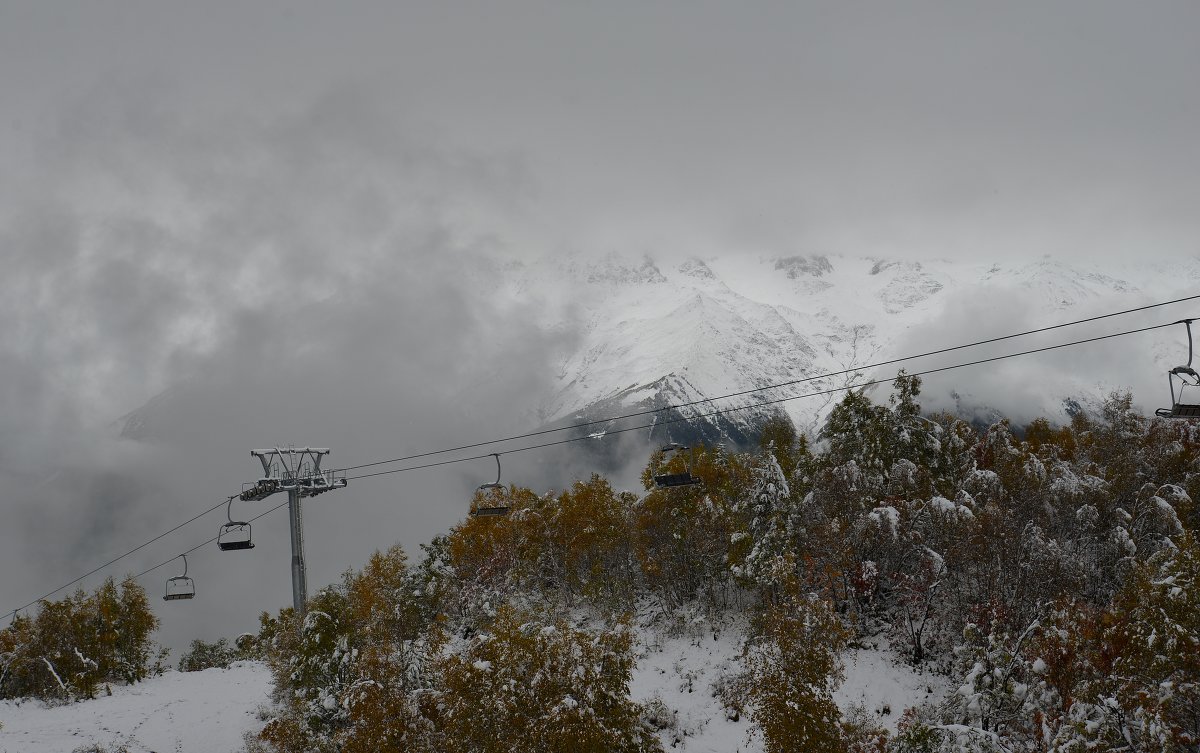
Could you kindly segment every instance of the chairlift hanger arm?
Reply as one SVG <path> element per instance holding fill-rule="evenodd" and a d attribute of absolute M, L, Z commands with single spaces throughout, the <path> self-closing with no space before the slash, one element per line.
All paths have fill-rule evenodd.
<path fill-rule="evenodd" d="M 1181 320 L 1185 325 L 1188 337 L 1189 349 L 1186 367 L 1191 374 L 1195 375 L 1196 372 L 1191 370 L 1194 350 L 1192 333 L 1191 328 L 1191 324 L 1195 319 L 1190 318 Z"/>
<path fill-rule="evenodd" d="M 495 458 L 497 466 L 497 477 L 495 481 L 491 483 L 487 483 L 483 484 L 478 487 L 479 491 L 490 489 L 499 489 L 504 488 L 500 482 L 501 478 L 501 470 L 499 458 L 499 453 L 492 453 L 491 456 Z"/>
<path fill-rule="evenodd" d="M 1193 317 L 1187 319 L 1183 319 L 1178 322 L 1184 324 L 1187 332 L 1188 342 L 1188 358 L 1185 365 L 1176 367 L 1170 370 L 1169 375 L 1179 376 L 1182 382 L 1187 385 L 1187 380 L 1183 377 L 1190 376 L 1196 380 L 1197 385 L 1200 385 L 1200 376 L 1192 366 L 1194 353 L 1194 342 L 1191 327 L 1191 322 L 1196 321 Z"/>

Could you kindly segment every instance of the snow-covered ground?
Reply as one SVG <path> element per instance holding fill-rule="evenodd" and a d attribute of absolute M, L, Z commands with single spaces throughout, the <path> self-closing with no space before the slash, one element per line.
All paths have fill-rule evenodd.
<path fill-rule="evenodd" d="M 131 753 L 235 753 L 243 748 L 243 734 L 263 726 L 257 717 L 257 708 L 269 702 L 270 674 L 264 665 L 254 662 L 238 662 L 226 670 L 216 669 L 187 673 L 173 671 L 132 686 L 112 688 L 112 695 L 70 705 L 47 708 L 38 702 L 0 702 L 0 753 L 65 753 L 97 743 L 113 751 L 123 746 Z"/>
<path fill-rule="evenodd" d="M 901 662 L 894 652 L 874 646 L 850 650 L 843 658 L 845 680 L 833 696 L 844 714 L 854 706 L 862 706 L 881 727 L 895 733 L 899 719 L 906 708 L 928 702 L 936 704 L 944 698 L 948 687 L 948 679 L 944 676 L 918 672 L 910 665 Z"/>
<path fill-rule="evenodd" d="M 746 629 L 740 624 L 710 625 L 699 619 L 677 636 L 661 636 L 652 628 L 639 629 L 638 664 L 631 683 L 631 696 L 637 701 L 659 711 L 659 735 L 665 749 L 702 753 L 762 753 L 762 737 L 752 734 L 753 724 L 745 715 L 737 716 L 724 706 L 718 689 L 724 681 L 742 671 L 740 660 Z M 880 726 L 894 732 L 904 709 L 921 703 L 941 701 L 947 689 L 947 678 L 918 672 L 897 659 L 894 653 L 882 645 L 869 645 L 848 651 L 843 658 L 845 680 L 834 696 L 844 714 L 854 706 L 862 706 Z"/>
<path fill-rule="evenodd" d="M 743 631 L 713 626 L 707 629 L 694 625 L 684 635 L 672 637 L 656 635 L 653 630 L 639 630 L 638 663 L 631 682 L 631 695 L 635 701 L 659 709 L 659 735 L 666 750 L 683 750 L 696 753 L 756 753 L 762 750 L 761 739 L 749 740 L 750 720 L 743 716 L 735 721 L 729 716 L 714 686 L 740 670 L 739 658 L 744 639 Z"/>
<path fill-rule="evenodd" d="M 243 748 L 243 734 L 262 728 L 257 709 L 269 703 L 270 673 L 261 663 L 240 661 L 227 670 L 214 669 L 191 673 L 171 672 L 131 687 L 113 687 L 113 696 L 64 706 L 47 707 L 36 701 L 0 703 L 0 753 L 64 753 L 96 743 L 114 751 L 123 746 L 131 753 L 236 753 Z M 722 680 L 738 673 L 744 633 L 735 626 L 693 626 L 682 635 L 666 636 L 653 629 L 639 630 L 638 663 L 631 685 L 633 699 L 656 708 L 664 749 L 696 753 L 762 753 L 762 738 L 751 734 L 752 724 L 746 716 L 737 717 L 726 709 L 717 690 Z M 945 690 L 945 678 L 918 674 L 883 648 L 861 648 L 846 653 L 845 682 L 835 696 L 843 711 L 861 703 L 883 726 L 893 730 L 904 708 L 926 701 L 940 699 Z"/>

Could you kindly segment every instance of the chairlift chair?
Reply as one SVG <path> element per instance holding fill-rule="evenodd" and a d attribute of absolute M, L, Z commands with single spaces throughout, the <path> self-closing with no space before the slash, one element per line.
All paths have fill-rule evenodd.
<path fill-rule="evenodd" d="M 167 580 L 165 585 L 164 600 L 168 601 L 194 598 L 195 592 L 193 579 L 187 576 L 187 564 L 186 555 L 179 555 L 183 558 L 184 564 L 184 571 L 183 575 L 170 578 Z"/>
<path fill-rule="evenodd" d="M 506 504 L 494 504 L 492 505 L 480 505 L 471 510 L 471 515 L 476 517 L 497 516 L 507 515 L 511 508 Z M 501 490 L 505 487 L 500 483 L 501 470 L 498 452 L 491 455 L 495 458 L 497 467 L 497 478 L 495 482 L 481 485 L 478 487 L 477 492 L 487 492 L 491 490 Z"/>
<path fill-rule="evenodd" d="M 702 484 L 702 479 L 691 474 L 690 464 L 683 473 L 673 473 L 654 475 L 653 480 L 657 488 L 668 488 L 688 486 Z M 688 447 L 675 444 L 668 444 L 661 449 L 664 454 L 690 449 Z"/>
<path fill-rule="evenodd" d="M 1156 416 L 1167 418 L 1200 418 L 1200 405 L 1195 402 L 1185 403 L 1184 398 L 1185 389 L 1190 388 L 1200 387 L 1200 375 L 1192 368 L 1193 350 L 1193 340 L 1190 326 L 1193 319 L 1185 319 L 1178 323 L 1184 323 L 1188 334 L 1189 351 L 1187 365 L 1176 367 L 1168 371 L 1168 381 L 1172 399 L 1170 408 L 1161 408 L 1156 410 Z M 1179 383 L 1178 396 L 1176 392 L 1176 379 Z"/>
<path fill-rule="evenodd" d="M 221 526 L 218 534 L 217 543 L 220 550 L 225 551 L 245 550 L 253 548 L 251 523 L 244 521 L 233 521 L 231 515 L 231 507 L 234 497 L 230 497 L 227 506 L 227 523 Z"/>

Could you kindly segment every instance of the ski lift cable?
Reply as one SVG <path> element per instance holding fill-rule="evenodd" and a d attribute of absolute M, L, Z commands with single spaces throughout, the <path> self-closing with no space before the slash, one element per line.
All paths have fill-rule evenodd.
<path fill-rule="evenodd" d="M 121 560 L 162 539 L 183 527 L 226 505 L 225 500 L 145 542 L 135 547 L 63 585 L 24 605 L 5 614 L 5 617 L 11 616 L 59 592 L 64 590 L 101 571 Z M 194 550 L 188 550 L 189 553 Z"/>
<path fill-rule="evenodd" d="M 545 429 L 507 437 L 461 445 L 454 447 L 345 467 L 336 470 L 345 472 L 418 459 L 577 429 L 688 407 L 834 377 L 847 375 L 917 359 L 995 343 L 1120 316 L 1132 314 L 1179 303 L 1200 299 L 1200 295 L 1195 295 L 1034 329 L 933 350 L 922 353 L 900 357 L 854 368 L 820 374 L 774 384 L 676 404 L 577 423 L 566 426 Z"/>
<path fill-rule="evenodd" d="M 878 380 L 759 402 L 749 405 L 717 410 L 695 416 L 658 420 L 657 413 L 667 410 L 770 390 L 827 377 L 843 375 L 894 364 L 913 359 L 950 352 L 1148 310 L 1200 298 L 1196 295 L 983 340 L 862 366 L 855 369 L 821 375 L 666 407 L 530 433 L 349 467 L 338 470 L 346 471 L 411 460 L 544 435 L 556 432 L 650 414 L 656 414 L 656 423 L 607 431 L 607 435 L 651 428 L 657 424 L 668 424 L 726 414 L 803 398 L 820 396 L 883 383 L 891 380 Z M 219 503 L 36 599 L 4 614 L 9 617 L 97 573 L 227 504 L 224 499 Z M 1050 346 L 913 373 L 920 376 L 1134 334 L 1172 326 L 1183 320 Z M 452 459 L 347 477 L 352 480 L 442 466 L 492 457 L 493 453 Z M 506 453 L 523 452 L 591 439 L 589 435 L 506 450 Z M 287 504 L 283 503 L 247 521 L 251 522 Z M 191 549 L 188 553 L 215 541 L 214 537 Z M 169 560 L 154 567 L 151 571 L 169 564 Z"/>
<path fill-rule="evenodd" d="M 167 560 L 153 566 L 133 576 L 134 579 L 138 579 L 168 565 L 181 555 L 177 555 Z M 288 505 L 287 500 L 272 507 L 245 522 L 252 523 Z M 184 555 L 190 554 L 215 542 L 219 538 L 215 536 L 181 553 Z"/>
<path fill-rule="evenodd" d="M 132 576 L 136 580 L 170 564 L 181 556 L 191 554 L 204 547 L 216 541 L 218 537 L 214 536 L 203 542 L 173 556 L 167 560 Z M 1 619 L 13 616 L 62 590 L 95 573 L 107 566 L 107 564 L 90 572 L 65 585 L 5 614 Z M 248 523 L 252 523 L 279 509 L 285 507 L 289 504 L 285 501 L 246 521 Z M 162 538 L 171 531 L 169 531 L 128 552 L 121 557 L 127 556 Z M 187 522 L 189 523 L 216 509 L 212 508 Z M 223 501 L 218 507 L 227 504 Z M 175 528 L 181 527 L 187 523 L 183 523 Z M 113 560 L 114 563 L 122 557 Z"/>
<path fill-rule="evenodd" d="M 911 373 L 910 376 L 923 376 L 1040 353 L 1161 329 L 1179 323 L 1171 322 L 1048 346 L 941 367 Z M 855 384 L 762 401 L 749 405 L 729 407 L 687 417 L 680 417 L 656 422 L 660 425 L 690 421 L 738 412 L 800 399 L 838 393 L 891 382 L 894 378 L 868 380 Z M 349 476 L 347 480 L 362 479 L 483 459 L 492 456 L 488 454 L 453 459 L 353 476 Z M 547 448 L 591 439 L 587 436 L 570 438 L 505 450 L 509 454 Z M 643 430 L 656 424 L 641 425 L 608 431 L 607 435 Z"/>

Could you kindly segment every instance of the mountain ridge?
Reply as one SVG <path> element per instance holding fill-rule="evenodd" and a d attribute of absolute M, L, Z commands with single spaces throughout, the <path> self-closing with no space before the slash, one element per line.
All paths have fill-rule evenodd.
<path fill-rule="evenodd" d="M 525 260 L 492 258 L 461 280 L 470 293 L 486 290 L 500 305 L 519 304 L 529 307 L 542 331 L 573 331 L 569 348 L 557 356 L 549 390 L 529 413 L 536 423 L 551 427 L 684 403 L 699 403 L 671 414 L 697 421 L 693 432 L 671 431 L 673 440 L 751 442 L 757 425 L 768 416 L 784 413 L 803 431 L 816 434 L 843 387 L 868 379 L 888 379 L 900 365 L 871 369 L 873 363 L 1025 329 L 1134 306 L 1193 290 L 1200 281 L 1200 259 L 1106 266 L 1053 259 L 988 263 L 820 255 L 765 256 L 623 255 L 612 253 L 598 259 L 558 255 Z M 1009 379 L 1032 413 L 1067 422 L 1072 411 L 1096 409 L 1110 388 L 1129 385 L 1097 371 L 1092 376 L 1049 357 L 1027 364 L 1035 379 Z M 996 402 L 995 391 L 1006 389 L 997 366 L 984 372 L 960 373 L 950 384 L 936 386 L 931 407 L 969 415 L 1015 411 Z M 1181 358 L 1178 332 L 1155 335 L 1142 371 L 1155 378 Z M 147 439 L 154 434 L 154 414 L 169 398 L 170 389 L 121 419 L 122 436 Z M 718 417 L 696 418 L 715 409 L 706 399 L 805 379 L 789 391 L 772 390 L 722 401 L 719 407 L 746 409 Z M 757 407 L 761 401 L 814 392 L 830 392 L 823 396 Z M 915 362 L 910 371 L 957 361 Z M 974 351 L 956 362 L 978 358 Z"/>

